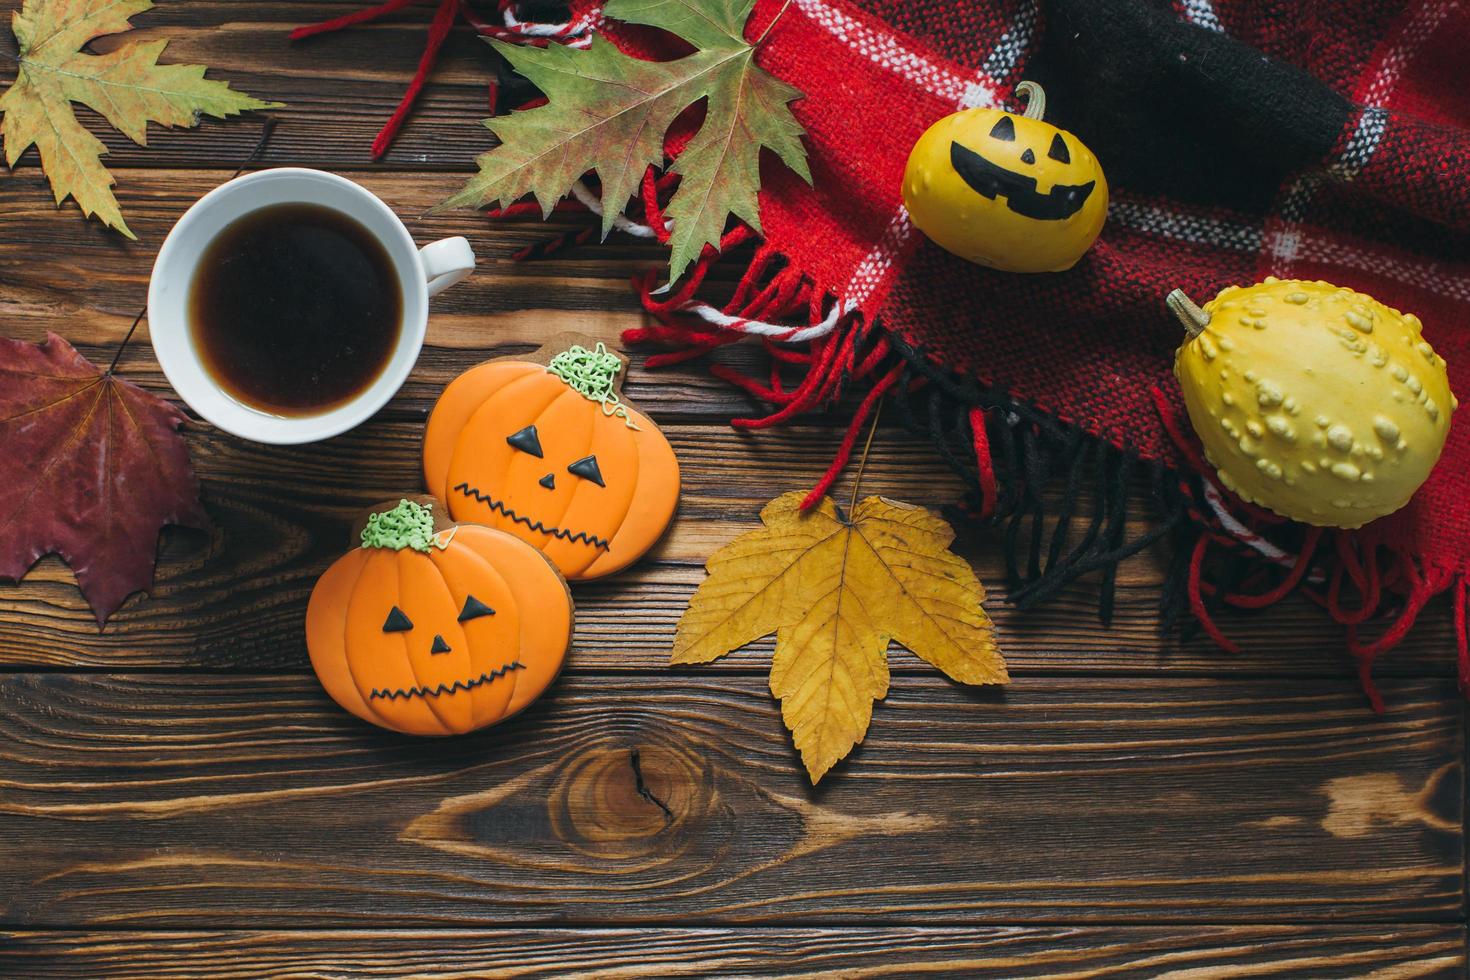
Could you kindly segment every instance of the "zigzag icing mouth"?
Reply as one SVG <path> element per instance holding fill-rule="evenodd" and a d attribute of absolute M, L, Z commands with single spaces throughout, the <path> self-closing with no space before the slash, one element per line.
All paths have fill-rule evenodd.
<path fill-rule="evenodd" d="M 518 660 L 496 670 L 485 673 L 468 681 L 456 681 L 451 684 L 441 684 L 431 688 L 423 685 L 405 689 L 372 689 L 370 699 L 385 699 L 391 701 L 416 697 L 427 698 L 471 690 L 489 683 L 513 670 L 525 668 Z"/>
<path fill-rule="evenodd" d="M 457 492 L 482 504 L 529 529 L 558 539 L 586 544 L 606 551 L 610 546 L 609 541 L 587 532 L 572 532 L 563 528 L 545 525 L 542 521 L 534 521 L 519 514 L 502 501 L 471 487 L 464 481 L 452 488 Z"/>

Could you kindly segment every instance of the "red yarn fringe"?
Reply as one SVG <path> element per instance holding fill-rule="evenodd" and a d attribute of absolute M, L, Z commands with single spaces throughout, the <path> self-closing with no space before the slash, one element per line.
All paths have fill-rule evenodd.
<path fill-rule="evenodd" d="M 296 28 L 289 33 L 290 40 L 299 40 L 322 33 L 332 32 L 374 20 L 420 1 L 421 0 L 388 0 L 383 3 L 316 24 Z"/>
<path fill-rule="evenodd" d="M 441 0 L 429 27 L 427 42 L 416 71 L 398 106 L 375 138 L 372 147 L 372 160 L 378 160 L 386 153 L 423 88 L 429 74 L 437 60 L 439 53 L 455 22 L 456 14 L 460 7 L 460 0 Z"/>
<path fill-rule="evenodd" d="M 980 504 L 976 517 L 981 520 L 988 519 L 994 514 L 998 497 L 998 487 L 990 449 L 984 410 L 973 406 L 968 413 L 972 433 L 973 447 L 977 466 Z"/>
<path fill-rule="evenodd" d="M 818 288 L 774 250 L 763 246 L 753 254 L 728 303 L 717 311 L 695 299 L 711 267 L 723 254 L 755 237 L 746 225 L 736 225 L 722 238 L 718 250 L 708 247 L 679 284 L 666 290 L 658 286 L 658 269 L 635 277 L 633 283 L 643 305 L 658 323 L 624 331 L 624 343 L 657 342 L 674 349 L 649 356 L 644 363 L 653 368 L 689 361 L 726 345 L 757 337 L 771 358 L 769 377 L 751 377 L 721 363 L 708 366 L 709 373 L 773 407 L 765 416 L 732 419 L 734 427 L 750 430 L 771 428 L 805 413 L 821 410 L 838 401 L 852 383 L 873 379 L 848 424 L 833 459 L 801 505 L 805 510 L 820 502 L 849 463 L 861 431 L 880 401 L 902 378 L 903 364 L 894 362 L 892 345 L 884 334 L 871 330 L 859 312 L 838 315 L 832 307 L 837 301 Z M 671 184 L 648 171 L 640 193 L 646 222 L 657 232 L 667 228 L 659 201 Z M 975 452 L 984 454 L 984 468 L 992 473 L 982 419 Z M 804 317 L 810 326 L 775 326 L 796 317 Z M 794 382 L 785 375 L 794 370 L 800 373 Z M 805 349 L 786 345 L 804 341 Z"/>
<path fill-rule="evenodd" d="M 1431 598 L 1452 588 L 1459 687 L 1470 698 L 1470 642 L 1467 638 L 1466 593 L 1470 570 L 1422 568 L 1409 553 L 1381 546 L 1357 530 L 1333 530 L 1333 548 L 1318 549 L 1328 530 L 1309 526 L 1292 554 L 1266 537 L 1266 528 L 1288 523 L 1284 518 L 1228 494 L 1217 484 L 1213 468 L 1207 465 L 1196 438 L 1186 434 L 1166 396 L 1157 388 L 1150 391 L 1164 427 L 1186 461 L 1229 507 L 1238 526 L 1227 527 L 1219 516 L 1193 509 L 1191 515 L 1202 529 L 1190 558 L 1186 590 L 1191 611 L 1207 635 L 1226 651 L 1237 652 L 1239 647 L 1221 632 L 1204 601 L 1208 595 L 1239 609 L 1260 609 L 1274 604 L 1296 591 L 1323 606 L 1331 617 L 1346 628 L 1346 650 L 1356 659 L 1359 682 L 1374 711 L 1382 713 L 1386 706 L 1371 673 L 1378 657 L 1402 642 Z M 1204 573 L 1212 547 L 1275 564 L 1287 563 L 1288 572 L 1275 586 L 1256 594 L 1222 591 L 1207 582 Z M 1365 622 L 1383 612 L 1390 593 L 1403 603 L 1394 620 L 1373 640 L 1364 639 L 1361 628 Z M 1355 609 L 1344 606 L 1342 594 L 1344 580 L 1350 581 L 1360 597 Z M 1387 552 L 1388 566 L 1384 569 L 1378 552 Z M 1324 595 L 1313 582 L 1326 582 Z"/>
<path fill-rule="evenodd" d="M 511 43 L 543 47 L 550 43 L 579 44 L 598 15 L 595 11 L 575 18 L 562 25 L 546 25 L 517 22 L 514 17 L 514 0 L 499 0 L 499 10 L 504 23 L 498 24 L 482 19 L 467 0 L 440 0 L 429 26 L 425 47 L 415 73 L 395 110 L 374 139 L 370 157 L 376 161 L 387 152 L 423 89 L 450 32 L 460 17 L 480 35 Z M 371 22 L 410 6 L 431 0 L 387 0 L 382 3 L 315 24 L 297 27 L 288 36 L 294 41 Z M 495 114 L 499 93 L 497 83 L 491 82 L 489 88 L 491 114 Z"/>

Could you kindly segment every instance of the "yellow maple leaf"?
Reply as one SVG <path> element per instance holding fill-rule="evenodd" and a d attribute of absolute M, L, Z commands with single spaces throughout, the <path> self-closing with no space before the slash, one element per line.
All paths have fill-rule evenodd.
<path fill-rule="evenodd" d="M 770 678 L 771 693 L 781 700 L 784 720 L 814 784 L 865 737 L 874 701 L 886 696 L 889 678 L 886 650 L 893 639 L 957 681 L 969 684 L 1001 684 L 1009 678 L 983 606 L 985 591 L 969 564 L 948 549 L 954 536 L 949 524 L 925 509 L 880 497 L 866 497 L 845 516 L 829 498 L 805 514 L 798 509 L 804 494 L 792 491 L 768 503 L 761 513 L 763 528 L 744 534 L 715 553 L 706 564 L 709 576 L 696 592 L 678 626 L 671 663 L 707 663 L 774 631 L 777 637 Z"/>
<path fill-rule="evenodd" d="M 244 111 L 280 107 L 229 89 L 228 83 L 204 79 L 204 66 L 156 64 L 167 40 L 129 42 L 102 56 L 83 52 L 81 47 L 97 37 L 130 30 L 129 17 L 153 7 L 152 0 L 26 0 L 21 10 L 13 14 L 12 29 L 19 45 L 17 77 L 0 100 L 0 133 L 4 138 L 7 165 L 13 167 L 28 147 L 35 144 L 58 206 L 70 194 L 87 216 L 95 216 L 132 239 L 111 188 L 116 181 L 100 160 L 107 147 L 76 119 L 71 102 L 87 105 L 139 145 L 145 145 L 148 121 L 183 127 L 196 126 L 202 113 L 221 118 Z"/>

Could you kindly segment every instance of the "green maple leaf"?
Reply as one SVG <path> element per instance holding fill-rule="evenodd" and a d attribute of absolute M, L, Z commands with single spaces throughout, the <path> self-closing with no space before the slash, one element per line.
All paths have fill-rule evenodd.
<path fill-rule="evenodd" d="M 13 14 L 12 29 L 19 45 L 18 76 L 0 100 L 0 136 L 4 137 L 7 164 L 13 167 L 27 148 L 35 144 L 58 205 L 70 194 L 84 211 L 133 239 L 110 187 L 116 182 L 100 160 L 107 147 L 78 121 L 70 104 L 77 101 L 91 108 L 136 143 L 145 146 L 148 121 L 172 126 L 195 127 L 202 112 L 220 118 L 249 110 L 279 107 L 230 90 L 227 83 L 203 79 L 204 66 L 156 64 L 167 40 L 129 42 L 106 54 L 94 55 L 81 50 L 91 39 L 130 30 L 129 17 L 153 7 L 152 0 L 26 0 L 21 10 Z"/>
<path fill-rule="evenodd" d="M 585 52 L 557 45 L 537 48 L 490 42 L 509 63 L 547 95 L 547 105 L 484 121 L 503 144 L 479 157 L 480 172 L 439 208 L 509 204 L 528 194 L 534 195 L 546 216 L 582 175 L 595 170 L 602 185 L 602 233 L 605 238 L 650 164 L 662 163 L 665 131 L 685 108 L 707 98 L 704 123 L 672 167 L 682 178 L 664 213 L 673 220 L 671 265 L 673 279 L 681 275 L 707 244 L 717 245 L 731 214 L 760 231 L 758 200 L 760 150 L 766 146 L 809 183 L 811 178 L 800 137 L 804 132 L 787 105 L 803 93 L 759 69 L 754 62 L 754 48 L 743 40 L 743 27 L 755 0 L 610 0 L 604 9 L 607 17 L 668 30 L 690 42 L 699 50 L 672 62 L 650 62 L 628 56 L 599 36 Z"/>

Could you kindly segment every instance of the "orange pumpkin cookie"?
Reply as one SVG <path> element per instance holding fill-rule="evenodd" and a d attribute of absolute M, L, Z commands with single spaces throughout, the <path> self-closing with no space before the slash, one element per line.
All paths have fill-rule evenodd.
<path fill-rule="evenodd" d="M 476 525 L 436 524 L 430 508 L 406 499 L 371 515 L 361 535 L 362 546 L 339 559 L 319 579 L 309 600 L 306 621 L 307 643 L 312 664 L 324 688 L 343 708 L 380 727 L 415 735 L 463 734 L 505 720 L 534 702 L 559 675 L 569 645 L 574 614 L 565 581 L 543 555 L 511 535 Z"/>
<path fill-rule="evenodd" d="M 454 520 L 471 521 L 510 532 L 544 552 L 570 581 L 594 579 L 625 568 L 652 547 L 670 523 L 678 501 L 679 467 L 670 444 L 654 423 L 619 399 L 615 384 L 623 362 L 599 343 L 591 350 L 576 344 L 543 362 L 511 359 L 492 361 L 470 369 L 445 388 L 428 421 L 424 446 L 424 472 L 429 492 L 445 501 Z"/>

